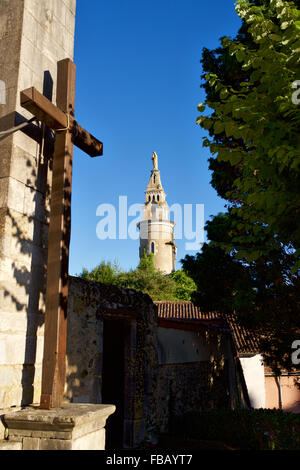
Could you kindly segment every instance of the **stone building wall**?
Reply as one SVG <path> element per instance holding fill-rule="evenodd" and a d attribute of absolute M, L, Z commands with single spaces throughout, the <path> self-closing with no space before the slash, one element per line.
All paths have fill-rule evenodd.
<path fill-rule="evenodd" d="M 204 327 L 187 329 L 183 324 L 173 329 L 159 326 L 157 308 L 149 297 L 138 292 L 71 277 L 69 289 L 67 368 L 66 400 L 73 402 L 103 403 L 102 389 L 106 382 L 103 373 L 105 354 L 106 320 L 113 320 L 116 334 L 124 320 L 127 326 L 126 341 L 124 347 L 123 361 L 125 377 L 120 406 L 124 405 L 125 415 L 118 429 L 124 429 L 124 447 L 133 447 L 146 441 L 154 442 L 159 433 L 170 431 L 175 419 L 192 410 L 218 409 L 235 407 L 239 401 L 243 406 L 247 406 L 244 399 L 244 386 L 234 363 L 230 334 Z M 110 376 L 121 374 L 120 370 L 116 369 L 113 357 L 108 357 Z M 105 403 L 116 405 L 111 394 L 105 399 Z M 112 416 L 108 425 L 108 431 L 114 418 Z"/>
<path fill-rule="evenodd" d="M 210 409 L 230 408 L 232 391 L 235 386 L 229 374 L 230 363 L 228 359 L 232 352 L 229 346 L 230 341 L 227 334 L 211 330 L 211 328 L 183 323 L 180 328 L 179 322 L 161 320 L 158 331 L 159 362 L 157 384 L 160 401 L 157 413 L 157 424 L 160 432 L 172 431 L 173 421 L 189 411 L 198 411 Z"/>
<path fill-rule="evenodd" d="M 51 184 L 51 159 L 54 142 L 54 138 L 51 131 L 45 130 L 45 134 L 40 126 L 33 122 L 24 129 L 13 134 L 0 138 L 0 409 L 38 402 L 40 397 L 41 369 L 43 349 L 43 331 L 45 304 L 45 284 L 47 256 L 50 188 Z M 56 90 L 57 61 L 73 57 L 76 0 L 0 0 L 0 80 L 5 86 L 5 104 L 0 104 L 0 131 L 4 131 L 33 117 L 20 106 L 20 91 L 33 86 L 55 103 Z"/>

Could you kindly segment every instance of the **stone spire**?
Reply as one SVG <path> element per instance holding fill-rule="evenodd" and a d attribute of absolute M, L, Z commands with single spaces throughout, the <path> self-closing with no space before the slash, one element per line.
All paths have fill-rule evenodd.
<path fill-rule="evenodd" d="M 174 236 L 173 229 L 175 224 L 169 220 L 169 216 L 168 205 L 166 201 L 166 194 L 162 186 L 160 172 L 158 168 L 158 157 L 155 151 L 152 155 L 153 168 L 151 171 L 150 179 L 145 192 L 146 199 L 143 210 L 143 221 L 138 226 L 140 229 L 140 259 L 146 250 L 148 254 L 153 253 L 155 267 L 166 273 L 170 273 L 175 270 L 176 248 L 174 241 Z"/>
<path fill-rule="evenodd" d="M 160 171 L 158 169 L 158 158 L 156 153 L 154 152 L 152 156 L 153 167 L 148 185 L 145 192 L 146 200 L 144 207 L 144 220 L 154 219 L 163 220 L 163 219 L 168 220 L 168 206 L 166 200 L 166 194 L 163 188 L 161 181 Z"/>
<path fill-rule="evenodd" d="M 156 153 L 154 152 L 152 156 L 153 166 L 149 183 L 145 192 L 146 198 L 146 203 L 153 202 L 161 203 L 165 201 L 166 195 L 162 186 L 160 172 L 158 169 L 158 158 Z"/>

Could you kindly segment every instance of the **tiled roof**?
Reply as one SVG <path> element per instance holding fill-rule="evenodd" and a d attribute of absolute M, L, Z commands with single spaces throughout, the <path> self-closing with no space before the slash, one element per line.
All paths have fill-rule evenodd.
<path fill-rule="evenodd" d="M 201 312 L 201 309 L 189 301 L 177 301 L 173 302 L 167 301 L 156 301 L 155 304 L 158 308 L 158 316 L 160 319 L 174 321 L 188 321 L 208 324 L 221 326 L 230 328 L 237 352 L 240 354 L 253 354 L 259 352 L 259 347 L 258 334 L 252 331 L 250 331 L 240 325 L 234 316 L 226 316 L 216 312 Z"/>
<path fill-rule="evenodd" d="M 201 312 L 200 308 L 195 306 L 192 302 L 188 301 L 177 301 L 169 302 L 161 301 L 157 301 L 153 302 L 158 306 L 158 313 L 160 318 L 169 319 L 200 320 L 212 320 L 219 319 L 221 316 L 214 312 L 210 313 L 205 313 Z"/>

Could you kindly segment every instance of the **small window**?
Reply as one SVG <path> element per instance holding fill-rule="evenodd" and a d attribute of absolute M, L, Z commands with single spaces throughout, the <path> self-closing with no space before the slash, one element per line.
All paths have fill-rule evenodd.
<path fill-rule="evenodd" d="M 151 244 L 151 253 L 153 253 L 154 255 L 155 251 L 155 244 L 153 241 Z"/>
<path fill-rule="evenodd" d="M 159 195 L 158 194 L 157 199 L 158 203 L 160 199 Z"/>

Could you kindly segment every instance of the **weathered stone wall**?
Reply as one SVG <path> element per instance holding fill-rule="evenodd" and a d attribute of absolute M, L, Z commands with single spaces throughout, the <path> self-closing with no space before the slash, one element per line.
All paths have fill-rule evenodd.
<path fill-rule="evenodd" d="M 158 326 L 157 309 L 149 297 L 137 292 L 112 286 L 106 286 L 99 283 L 71 277 L 69 287 L 68 330 L 68 357 L 66 399 L 71 402 L 102 403 L 103 339 L 105 333 L 104 320 L 114 318 L 117 331 L 119 322 L 127 321 L 129 332 L 124 350 L 124 365 L 125 383 L 123 392 L 125 407 L 124 425 L 125 433 L 125 446 L 131 447 L 145 441 L 155 442 L 158 433 L 170 431 L 175 419 L 192 410 L 231 408 L 239 405 L 246 406 L 244 398 L 244 384 L 235 364 L 233 345 L 230 334 L 209 327 L 179 326 L 177 322 L 176 328 L 171 324 L 167 327 Z M 112 368 L 111 375 L 120 373 Z"/>
<path fill-rule="evenodd" d="M 68 315 L 67 338 L 67 373 L 66 398 L 73 403 L 102 403 L 101 395 L 102 381 L 101 375 L 102 371 L 103 331 L 103 322 L 97 313 L 98 311 L 98 305 L 87 296 L 85 289 L 85 282 L 70 277 L 69 288 Z"/>
<path fill-rule="evenodd" d="M 130 447 L 146 441 L 154 442 L 159 433 L 170 431 L 175 419 L 192 410 L 200 410 L 236 407 L 243 392 L 243 386 L 237 378 L 238 373 L 234 361 L 230 334 L 206 327 L 186 329 L 186 324 L 176 328 L 158 326 L 157 309 L 149 297 L 137 292 L 112 286 L 108 286 L 78 278 L 70 278 L 68 322 L 68 358 L 66 399 L 72 402 L 102 403 L 103 338 L 105 334 L 104 320 L 114 318 L 117 331 L 119 322 L 127 321 L 129 333 L 124 351 L 124 365 L 125 383 L 123 392 L 125 407 L 124 425 L 125 433 L 125 446 Z M 121 372 L 112 368 L 111 374 L 117 374 Z"/>
<path fill-rule="evenodd" d="M 69 284 L 68 324 L 67 355 L 67 381 L 65 397 L 68 401 L 84 403 L 102 403 L 102 376 L 103 354 L 103 325 L 104 319 L 114 319 L 118 329 L 118 322 L 125 321 L 129 326 L 130 335 L 125 346 L 124 355 L 125 385 L 124 392 L 125 411 L 124 422 L 126 440 L 128 448 L 145 440 L 155 425 L 155 412 L 157 406 L 156 393 L 157 358 L 157 309 L 149 297 L 137 292 L 112 286 L 106 286 L 99 283 L 71 277 Z M 111 374 L 118 374 L 117 370 L 112 370 Z"/>
<path fill-rule="evenodd" d="M 44 142 L 42 128 L 35 124 L 31 124 L 25 129 L 0 139 L 0 409 L 38 402 L 40 395 L 41 367 L 43 348 L 43 333 L 45 298 L 45 279 L 46 273 L 51 172 L 51 159 L 54 141 L 52 133 L 47 129 L 44 134 Z M 4 131 L 33 117 L 20 106 L 20 91 L 33 86 L 55 103 L 56 87 L 57 61 L 73 55 L 76 0 L 0 0 L 0 80 L 5 84 L 5 104 L 0 104 L 0 131 Z"/>

